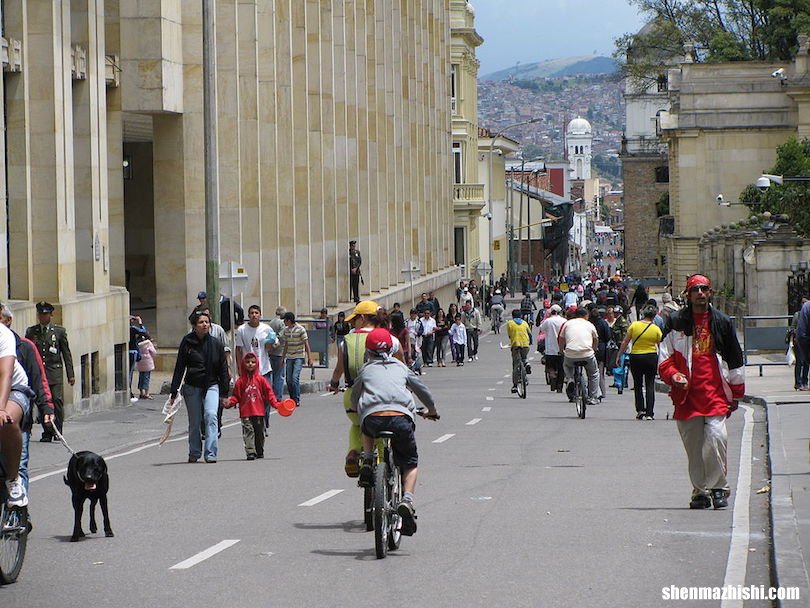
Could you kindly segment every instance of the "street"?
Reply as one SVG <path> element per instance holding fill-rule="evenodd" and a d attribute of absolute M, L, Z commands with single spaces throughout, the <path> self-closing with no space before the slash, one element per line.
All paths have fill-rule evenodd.
<path fill-rule="evenodd" d="M 348 427 L 339 396 L 308 394 L 291 418 L 272 417 L 267 459 L 246 462 L 236 413 L 226 412 L 218 464 L 188 464 L 185 436 L 158 447 L 160 401 L 116 411 L 90 430 L 91 416 L 64 430 L 73 449 L 98 451 L 106 457 L 110 472 L 110 516 L 115 539 L 96 533 L 77 543 L 68 542 L 73 523 L 69 492 L 59 472 L 70 456 L 64 448 L 32 441 L 31 511 L 34 522 L 22 575 L 16 584 L 0 589 L 1 606 L 117 607 L 256 606 L 472 606 L 647 607 L 662 604 L 662 588 L 737 584 L 769 586 L 768 495 L 755 492 L 767 483 L 764 410 L 755 404 L 742 407 L 729 421 L 730 508 L 690 512 L 686 458 L 674 422 L 665 418 L 672 405 L 664 393 L 656 395 L 656 421 L 635 421 L 631 390 L 620 396 L 611 388 L 603 404 L 589 408 L 586 420 L 579 420 L 564 395 L 550 394 L 536 354 L 526 401 L 510 394 L 510 353 L 498 346 L 498 335 L 482 337 L 480 359 L 463 367 L 427 368 L 424 379 L 435 395 L 441 421 L 418 421 L 420 475 L 416 493 L 419 532 L 384 560 L 375 559 L 373 534 L 363 531 L 361 491 L 342 473 Z M 738 483 L 741 448 L 745 452 L 742 485 Z M 676 605 L 720 606 L 720 602 L 682 602 Z M 731 529 L 736 510 L 738 517 L 733 551 Z M 185 413 L 175 423 L 175 431 L 185 430 Z M 769 601 L 751 601 L 744 606 L 771 606 Z M 735 501 L 739 495 L 751 497 L 744 506 Z M 107 433 L 121 435 L 112 446 Z M 87 504 L 83 524 L 88 533 Z"/>

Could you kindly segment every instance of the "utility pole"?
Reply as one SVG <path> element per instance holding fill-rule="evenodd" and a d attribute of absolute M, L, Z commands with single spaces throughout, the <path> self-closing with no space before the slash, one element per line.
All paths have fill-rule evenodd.
<path fill-rule="evenodd" d="M 216 23 L 215 0 L 202 0 L 203 26 L 203 79 L 204 131 L 205 197 L 206 267 L 206 288 L 213 322 L 220 323 L 219 288 L 219 219 L 218 194 L 217 105 L 216 66 Z"/>

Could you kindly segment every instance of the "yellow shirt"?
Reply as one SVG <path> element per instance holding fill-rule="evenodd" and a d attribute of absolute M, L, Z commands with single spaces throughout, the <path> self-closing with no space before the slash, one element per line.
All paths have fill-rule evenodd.
<path fill-rule="evenodd" d="M 507 326 L 507 333 L 512 347 L 529 347 L 530 343 L 530 331 L 528 323 L 525 321 L 518 323 L 513 319 L 508 321 Z"/>
<path fill-rule="evenodd" d="M 643 321 L 637 321 L 632 323 L 628 329 L 628 334 L 631 336 L 630 341 L 631 346 L 630 350 L 630 354 L 651 354 L 657 352 L 657 345 L 662 339 L 662 332 L 655 323 L 648 324 Z"/>

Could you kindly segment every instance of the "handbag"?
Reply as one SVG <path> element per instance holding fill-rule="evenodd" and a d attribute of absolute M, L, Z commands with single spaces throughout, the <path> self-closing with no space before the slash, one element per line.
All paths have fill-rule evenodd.
<path fill-rule="evenodd" d="M 787 365 L 791 366 L 795 365 L 796 361 L 795 353 L 794 352 L 792 346 L 788 346 L 787 351 L 785 357 Z"/>

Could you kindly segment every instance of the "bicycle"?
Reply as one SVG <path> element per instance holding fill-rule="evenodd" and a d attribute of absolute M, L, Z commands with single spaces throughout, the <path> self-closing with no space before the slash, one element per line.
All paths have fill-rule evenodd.
<path fill-rule="evenodd" d="M 526 399 L 527 395 L 528 376 L 527 369 L 529 362 L 523 362 L 523 364 L 519 367 L 517 389 L 519 398 Z"/>
<path fill-rule="evenodd" d="M 373 486 L 366 489 L 371 498 L 371 518 L 375 539 L 375 551 L 377 559 L 382 559 L 386 557 L 388 550 L 393 551 L 399 548 L 402 536 L 401 532 L 402 522 L 397 512 L 397 507 L 403 495 L 401 470 L 394 462 L 392 442 L 394 435 L 391 431 L 382 431 L 377 437 L 377 446 L 381 445 L 381 449 L 375 449 L 375 458 L 373 470 Z M 428 417 L 423 410 L 417 410 L 417 414 L 423 417 Z M 365 522 L 368 530 L 368 515 Z M 435 419 L 439 419 L 438 414 Z"/>
<path fill-rule="evenodd" d="M 12 584 L 17 580 L 22 567 L 26 551 L 28 531 L 28 512 L 27 507 L 19 508 L 12 508 L 7 505 L 6 475 L 0 458 L 0 584 Z"/>
<path fill-rule="evenodd" d="M 496 334 L 500 334 L 500 327 L 502 323 L 503 306 L 494 306 L 491 308 L 492 322 L 492 331 Z"/>
<path fill-rule="evenodd" d="M 587 383 L 584 376 L 584 369 L 589 361 L 586 360 L 573 361 L 574 369 L 574 392 L 575 406 L 578 417 L 583 420 L 586 416 L 586 412 L 588 395 Z"/>

